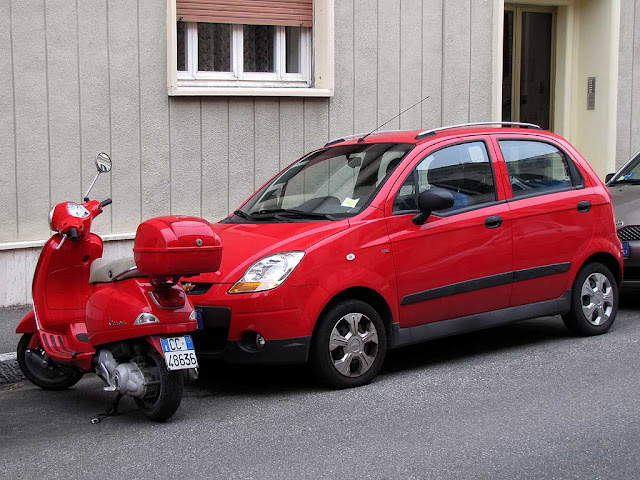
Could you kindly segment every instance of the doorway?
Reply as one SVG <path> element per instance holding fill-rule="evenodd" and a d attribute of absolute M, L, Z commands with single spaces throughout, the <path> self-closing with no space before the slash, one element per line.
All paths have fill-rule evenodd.
<path fill-rule="evenodd" d="M 505 5 L 504 17 L 502 96 L 502 121 L 524 122 L 536 124 L 546 130 L 553 130 L 553 119 L 554 83 L 556 8 L 512 5 Z"/>

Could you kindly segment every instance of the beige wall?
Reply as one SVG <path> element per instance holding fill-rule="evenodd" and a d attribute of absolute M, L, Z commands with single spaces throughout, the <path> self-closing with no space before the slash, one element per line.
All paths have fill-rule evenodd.
<path fill-rule="evenodd" d="M 634 154 L 640 151 L 640 0 L 621 0 L 621 13 L 620 28 L 618 94 L 616 143 L 616 168 L 620 167 Z"/>
<path fill-rule="evenodd" d="M 0 155 L 0 243 L 43 239 L 48 236 L 47 213 L 52 205 L 66 199 L 79 200 L 93 173 L 93 155 L 101 149 L 110 153 L 115 164 L 111 176 L 101 178 L 93 194 L 97 198 L 111 196 L 115 202 L 95 224 L 101 233 L 132 233 L 142 219 L 172 212 L 200 215 L 215 221 L 225 216 L 282 166 L 333 137 L 370 130 L 428 94 L 431 98 L 384 128 L 415 128 L 491 118 L 493 42 L 493 0 L 335 0 L 335 96 L 330 99 L 270 98 L 168 98 L 166 86 L 166 7 L 162 0 L 5 0 L 0 3 L 0 42 L 8 48 L 0 49 Z"/>

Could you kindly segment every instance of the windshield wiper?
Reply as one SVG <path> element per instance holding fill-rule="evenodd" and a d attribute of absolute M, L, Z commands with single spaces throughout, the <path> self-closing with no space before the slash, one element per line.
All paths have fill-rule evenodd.
<path fill-rule="evenodd" d="M 241 210 L 236 210 L 233 212 L 235 216 L 237 216 L 241 217 L 245 219 L 251 219 L 251 215 Z"/>
<path fill-rule="evenodd" d="M 337 220 L 332 215 L 327 213 L 313 212 L 309 212 L 301 210 L 295 209 L 273 209 L 271 210 L 262 210 L 249 214 L 249 218 L 253 219 L 270 218 L 277 218 L 281 215 L 284 216 L 289 215 L 293 215 L 298 217 L 315 218 L 322 218 L 327 219 L 332 221 Z"/>

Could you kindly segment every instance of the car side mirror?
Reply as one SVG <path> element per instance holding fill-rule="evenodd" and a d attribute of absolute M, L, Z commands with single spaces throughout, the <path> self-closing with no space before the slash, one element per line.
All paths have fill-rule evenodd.
<path fill-rule="evenodd" d="M 420 213 L 414 216 L 412 220 L 414 224 L 421 225 L 425 223 L 432 212 L 451 208 L 454 204 L 454 199 L 452 194 L 446 190 L 438 188 L 432 188 L 419 194 L 417 203 Z"/>
<path fill-rule="evenodd" d="M 606 175 L 605 179 L 605 183 L 608 183 L 615 175 L 615 173 L 610 173 Z"/>

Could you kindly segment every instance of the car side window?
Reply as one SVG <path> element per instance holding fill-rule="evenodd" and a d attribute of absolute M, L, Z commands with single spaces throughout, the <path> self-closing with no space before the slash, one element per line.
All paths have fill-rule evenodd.
<path fill-rule="evenodd" d="M 454 206 L 447 210 L 439 211 L 438 214 L 445 214 L 472 207 L 496 201 L 496 191 L 493 173 L 487 150 L 486 144 L 481 141 L 476 141 L 449 146 L 431 153 L 420 162 L 411 174 L 406 178 L 393 202 L 393 212 L 398 213 L 417 210 L 417 195 L 432 188 L 440 188 L 448 191 L 454 196 Z"/>
<path fill-rule="evenodd" d="M 514 197 L 548 193 L 550 191 L 578 186 L 583 182 L 575 167 L 570 162 L 566 154 L 556 147 L 546 142 L 526 140 L 502 140 L 498 142 L 506 165 Z"/>

